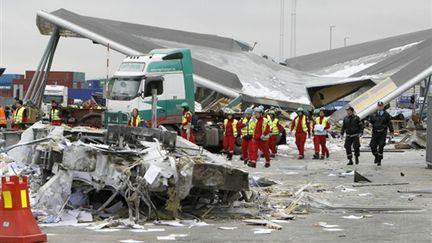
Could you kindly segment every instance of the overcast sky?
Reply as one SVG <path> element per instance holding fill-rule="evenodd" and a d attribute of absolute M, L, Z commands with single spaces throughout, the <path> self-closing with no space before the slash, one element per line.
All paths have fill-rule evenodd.
<path fill-rule="evenodd" d="M 6 73 L 19 73 L 36 68 L 49 37 L 41 35 L 36 26 L 36 14 L 38 10 L 53 11 L 63 7 L 78 14 L 143 24 L 230 37 L 250 43 L 259 42 L 254 51 L 258 54 L 267 54 L 278 60 L 279 55 L 280 1 L 274 0 L 106 0 L 0 0 L 0 66 L 8 68 Z M 432 0 L 297 0 L 297 56 L 329 49 L 329 25 L 335 25 L 333 47 L 342 47 L 344 38 L 349 36 L 348 45 L 426 29 L 432 28 Z M 59 43 L 54 61 L 52 70 L 68 70 L 85 72 L 88 79 L 106 76 L 106 48 L 91 44 L 90 40 L 74 38 L 62 38 Z M 289 57 L 291 14 L 291 0 L 285 0 L 285 56 Z M 123 58 L 121 54 L 110 52 L 111 66 L 110 75 L 114 72 Z"/>

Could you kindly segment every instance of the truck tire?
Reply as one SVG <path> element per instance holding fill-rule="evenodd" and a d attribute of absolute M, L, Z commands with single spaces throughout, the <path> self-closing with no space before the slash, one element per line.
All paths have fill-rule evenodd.
<path fill-rule="evenodd" d="M 90 113 L 85 115 L 78 121 L 78 125 L 85 126 L 89 126 L 98 128 L 102 128 L 102 114 L 100 113 Z"/>

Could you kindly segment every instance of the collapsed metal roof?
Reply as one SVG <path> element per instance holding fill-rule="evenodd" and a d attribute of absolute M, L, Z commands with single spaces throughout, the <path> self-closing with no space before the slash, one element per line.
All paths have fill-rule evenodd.
<path fill-rule="evenodd" d="M 251 47 L 244 43 L 233 39 L 212 35 L 195 33 L 123 22 L 84 16 L 62 9 L 50 13 L 39 11 L 37 15 L 37 26 L 42 34 L 48 35 L 53 32 L 55 27 L 60 28 L 60 36 L 88 38 L 97 43 L 104 45 L 109 44 L 111 48 L 127 55 L 134 55 L 146 53 L 156 48 L 173 48 L 186 47 L 191 49 L 193 57 L 194 78 L 197 85 L 211 89 L 230 97 L 235 98 L 240 95 L 251 102 L 258 101 L 263 104 L 276 105 L 287 108 L 296 108 L 300 106 L 311 107 L 310 99 L 304 84 L 308 82 L 322 83 L 339 81 L 343 79 L 327 77 L 323 78 L 283 66 L 261 57 L 251 52 Z M 350 79 L 345 82 L 354 80 Z"/>
<path fill-rule="evenodd" d="M 156 48 L 190 48 L 193 56 L 194 79 L 196 84 L 233 98 L 240 96 L 247 101 L 290 108 L 318 106 L 324 105 L 357 91 L 362 88 L 368 90 L 351 103 L 362 118 L 373 111 L 377 100 L 388 102 L 404 91 L 422 80 L 431 73 L 432 61 L 430 57 L 432 30 L 428 30 L 394 37 L 291 59 L 287 60 L 288 68 L 252 53 L 250 45 L 230 38 L 116 21 L 79 15 L 64 9 L 60 9 L 51 13 L 39 11 L 37 15 L 37 26 L 42 34 L 49 35 L 58 27 L 61 36 L 88 38 L 94 42 L 111 48 L 127 55 L 137 55 L 146 53 Z M 347 73 L 347 66 L 361 63 Z"/>
<path fill-rule="evenodd" d="M 344 78 L 349 77 L 374 76 L 375 85 L 370 85 L 360 94 L 348 104 L 355 108 L 360 117 L 364 117 L 373 112 L 377 101 L 389 102 L 404 92 L 428 77 L 432 74 L 432 29 L 412 33 L 364 43 L 345 48 L 341 48 L 294 58 L 286 60 L 287 65 L 305 71 L 319 75 Z M 335 113 L 332 117 L 336 120 L 341 119 L 344 115 L 343 109 Z"/>

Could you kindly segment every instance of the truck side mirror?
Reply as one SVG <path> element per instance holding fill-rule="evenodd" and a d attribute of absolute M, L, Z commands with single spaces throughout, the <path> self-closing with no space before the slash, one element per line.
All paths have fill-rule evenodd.
<path fill-rule="evenodd" d="M 164 78 L 160 76 L 158 77 L 147 77 L 145 81 L 144 91 L 141 94 L 142 97 L 148 97 L 152 96 L 152 89 L 156 89 L 157 91 L 157 95 L 159 95 L 163 93 L 163 84 Z"/>

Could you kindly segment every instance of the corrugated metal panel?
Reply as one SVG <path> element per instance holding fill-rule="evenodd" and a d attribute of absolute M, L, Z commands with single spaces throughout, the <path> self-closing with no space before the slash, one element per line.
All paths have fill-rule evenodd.
<path fill-rule="evenodd" d="M 15 79 L 20 79 L 24 78 L 24 75 L 18 74 L 5 74 L 1 76 L 0 77 L 0 86 L 9 86 L 9 89 L 12 84 L 12 81 Z"/>
<path fill-rule="evenodd" d="M 72 80 L 74 83 L 77 82 L 84 82 L 85 80 L 85 73 L 81 72 L 73 72 L 73 76 Z"/>

